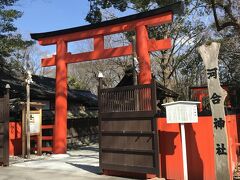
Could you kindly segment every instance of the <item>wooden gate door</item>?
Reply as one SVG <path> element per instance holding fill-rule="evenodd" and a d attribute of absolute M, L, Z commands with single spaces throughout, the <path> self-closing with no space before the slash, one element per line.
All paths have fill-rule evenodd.
<path fill-rule="evenodd" d="M 9 165 L 9 93 L 7 88 L 7 93 L 1 98 L 0 99 L 0 165 L 7 166 Z"/>
<path fill-rule="evenodd" d="M 156 84 L 155 81 L 151 84 L 145 85 L 129 86 L 107 89 L 99 88 L 99 125 L 100 137 L 99 143 L 100 167 L 101 169 L 131 172 L 151 174 L 155 174 L 159 177 L 159 150 L 158 145 L 157 124 L 155 116 L 156 112 Z"/>

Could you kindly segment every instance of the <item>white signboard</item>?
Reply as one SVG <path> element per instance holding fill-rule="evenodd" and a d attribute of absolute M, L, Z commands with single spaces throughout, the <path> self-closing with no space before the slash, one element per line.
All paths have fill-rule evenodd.
<path fill-rule="evenodd" d="M 40 113 L 36 112 L 30 112 L 30 134 L 36 134 L 40 133 L 41 127 L 41 117 Z"/>
<path fill-rule="evenodd" d="M 197 104 L 201 103 L 200 102 L 188 101 L 176 101 L 178 102 L 174 102 L 163 104 L 162 105 L 166 107 L 166 113 L 167 123 L 180 123 L 181 133 L 182 147 L 183 167 L 184 173 L 183 171 L 184 176 L 184 180 L 188 180 L 188 174 L 187 159 L 186 144 L 185 129 L 184 124 L 187 123 L 197 123 L 198 121 Z"/>
<path fill-rule="evenodd" d="M 163 104 L 162 105 L 166 107 L 166 113 L 167 123 L 197 123 L 198 121 L 197 104 L 201 102 L 187 101 L 176 101 L 178 102 L 174 102 Z"/>

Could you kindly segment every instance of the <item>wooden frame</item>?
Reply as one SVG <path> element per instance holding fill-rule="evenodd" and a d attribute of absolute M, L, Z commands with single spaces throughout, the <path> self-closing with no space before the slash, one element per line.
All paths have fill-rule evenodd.
<path fill-rule="evenodd" d="M 7 89 L 7 91 L 3 98 L 0 98 L 0 164 L 2 164 L 4 166 L 8 166 L 9 164 L 9 89 Z"/>
<path fill-rule="evenodd" d="M 102 84 L 100 78 L 100 85 L 98 90 L 99 94 L 99 150 L 100 168 L 108 170 L 132 172 L 138 173 L 155 174 L 159 177 L 161 177 L 159 163 L 159 148 L 156 115 L 156 83 L 154 79 L 151 84 L 149 84 L 106 89 L 102 89 Z M 147 94 L 151 100 L 151 108 L 147 111 L 136 111 L 114 112 L 110 107 L 109 112 L 103 111 L 103 102 L 104 104 L 103 93 L 122 92 L 126 94 L 131 90 L 141 89 L 144 88 L 148 88 L 152 94 Z M 112 96 L 114 102 L 118 104 L 120 100 L 116 96 L 116 99 Z M 140 97 L 139 101 L 141 104 L 143 96 L 133 96 L 136 97 Z M 124 96 L 127 98 L 130 96 Z"/>
<path fill-rule="evenodd" d="M 31 140 L 36 139 L 37 141 L 37 154 L 40 155 L 42 154 L 42 106 L 45 105 L 41 103 L 31 102 L 30 105 L 31 107 L 35 107 L 38 109 L 36 110 L 32 110 L 31 109 L 30 114 L 39 114 L 40 116 L 40 120 L 39 133 L 31 133 L 30 136 Z M 23 106 L 22 111 L 22 157 L 25 157 L 26 153 L 26 104 L 24 103 L 22 103 Z"/>

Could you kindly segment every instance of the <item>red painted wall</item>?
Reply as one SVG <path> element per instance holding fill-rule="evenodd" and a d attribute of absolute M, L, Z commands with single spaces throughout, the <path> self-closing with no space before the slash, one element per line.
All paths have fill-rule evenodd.
<path fill-rule="evenodd" d="M 190 95 L 191 95 L 190 99 L 201 102 L 198 106 L 198 108 L 199 112 L 203 111 L 205 107 L 203 105 L 204 98 L 208 98 L 209 99 L 208 89 L 207 86 L 202 86 L 204 87 L 191 87 L 190 90 Z M 226 90 L 228 94 L 225 100 L 225 106 L 230 107 L 238 107 L 239 104 L 232 104 L 230 99 L 234 97 L 235 99 L 236 97 L 236 93 L 237 89 L 236 87 L 233 89 L 227 85 L 222 85 L 221 87 L 225 90 Z"/>
<path fill-rule="evenodd" d="M 21 133 L 22 133 L 21 124 L 20 122 L 9 122 L 9 154 L 10 156 L 17 155 L 21 155 L 22 150 Z"/>
<path fill-rule="evenodd" d="M 235 144 L 239 142 L 238 135 L 238 130 L 237 132 L 238 127 L 237 125 L 237 121 L 240 121 L 240 119 L 238 119 L 236 115 L 228 115 L 227 117 L 226 115 L 227 128 L 229 136 L 228 136 L 229 154 L 230 155 L 229 157 L 230 167 L 231 171 L 234 171 L 235 168 L 237 163 L 237 156 L 239 153 L 239 149 L 237 145 Z"/>
<path fill-rule="evenodd" d="M 212 122 L 212 116 L 205 116 L 203 117 L 199 117 L 199 123 L 189 124 L 185 125 L 186 133 L 187 152 L 188 164 L 189 180 L 215 180 L 215 175 L 214 168 L 215 170 L 214 153 L 213 131 Z M 180 128 L 178 124 L 166 124 L 166 118 L 159 118 L 158 121 L 159 138 L 162 176 L 167 179 L 183 180 L 182 154 L 181 149 L 181 143 Z M 227 123 L 229 147 L 229 159 L 231 170 L 230 168 L 231 173 L 234 169 L 236 165 L 237 161 L 237 150 L 235 145 L 238 141 L 236 121 L 236 115 L 227 115 Z"/>

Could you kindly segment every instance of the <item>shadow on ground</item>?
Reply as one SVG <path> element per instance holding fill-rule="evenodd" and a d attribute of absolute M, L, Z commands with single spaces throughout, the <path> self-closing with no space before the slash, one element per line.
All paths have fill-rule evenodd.
<path fill-rule="evenodd" d="M 84 170 L 92 173 L 100 175 L 98 174 L 102 174 L 102 173 L 99 167 L 97 166 L 88 165 L 84 164 L 79 164 L 71 163 L 67 162 L 67 164 L 69 164 L 73 166 Z"/>
<path fill-rule="evenodd" d="M 99 156 L 97 155 L 77 155 L 68 154 L 70 157 L 74 158 L 78 157 L 76 158 L 82 158 L 80 159 L 84 158 L 97 159 L 99 159 Z"/>
<path fill-rule="evenodd" d="M 76 146 L 74 147 L 69 147 L 68 149 L 69 151 L 74 150 L 85 150 L 98 152 L 99 150 L 98 146 Z"/>

